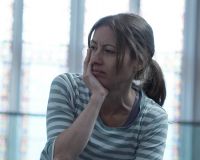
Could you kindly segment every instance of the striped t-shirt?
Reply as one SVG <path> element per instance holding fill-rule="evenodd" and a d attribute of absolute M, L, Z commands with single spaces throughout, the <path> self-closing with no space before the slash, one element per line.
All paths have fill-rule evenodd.
<path fill-rule="evenodd" d="M 163 156 L 164 151 L 168 125 L 167 115 L 164 109 L 159 106 L 159 105 L 142 93 L 140 104 L 140 109 L 138 114 L 134 121 L 127 126 L 117 127 L 110 127 L 103 123 L 100 117 L 98 117 L 94 127 L 93 132 L 83 152 L 79 155 L 78 160 L 161 160 Z M 41 160 L 53 160 L 53 154 L 55 138 L 62 132 L 71 125 L 88 104 L 91 94 L 82 79 L 82 76 L 78 74 L 65 73 L 56 77 L 52 82 L 50 92 L 47 110 L 47 142 L 41 154 Z"/>

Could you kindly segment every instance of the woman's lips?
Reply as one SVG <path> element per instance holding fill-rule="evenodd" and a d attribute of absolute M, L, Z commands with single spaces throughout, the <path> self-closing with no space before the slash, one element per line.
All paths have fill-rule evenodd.
<path fill-rule="evenodd" d="M 106 74 L 105 73 L 101 71 L 93 70 L 92 73 L 94 76 L 98 77 L 102 77 Z"/>

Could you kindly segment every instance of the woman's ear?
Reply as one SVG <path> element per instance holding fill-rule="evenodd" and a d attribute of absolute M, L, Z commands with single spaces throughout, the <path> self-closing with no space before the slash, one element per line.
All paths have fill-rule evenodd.
<path fill-rule="evenodd" d="M 143 63 L 138 61 L 135 61 L 133 68 L 133 76 L 135 80 L 140 80 L 142 77 L 144 71 L 144 67 L 145 68 Z"/>
<path fill-rule="evenodd" d="M 133 68 L 133 72 L 135 73 L 139 72 L 144 69 L 144 65 L 141 61 L 137 60 L 134 60 L 133 65 L 134 63 Z"/>

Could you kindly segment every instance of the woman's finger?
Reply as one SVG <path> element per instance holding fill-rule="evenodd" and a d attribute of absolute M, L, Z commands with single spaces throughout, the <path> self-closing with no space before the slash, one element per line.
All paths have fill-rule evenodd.
<path fill-rule="evenodd" d="M 84 74 L 86 72 L 90 61 L 91 53 L 91 51 L 88 47 L 87 52 L 87 54 L 85 59 L 84 62 Z"/>

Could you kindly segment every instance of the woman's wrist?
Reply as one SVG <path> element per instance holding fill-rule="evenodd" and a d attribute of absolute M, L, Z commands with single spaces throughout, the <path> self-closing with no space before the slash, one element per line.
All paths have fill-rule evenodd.
<path fill-rule="evenodd" d="M 100 106 L 101 107 L 107 95 L 108 94 L 98 93 L 93 93 L 90 99 L 91 102 L 96 104 L 96 106 Z"/>

